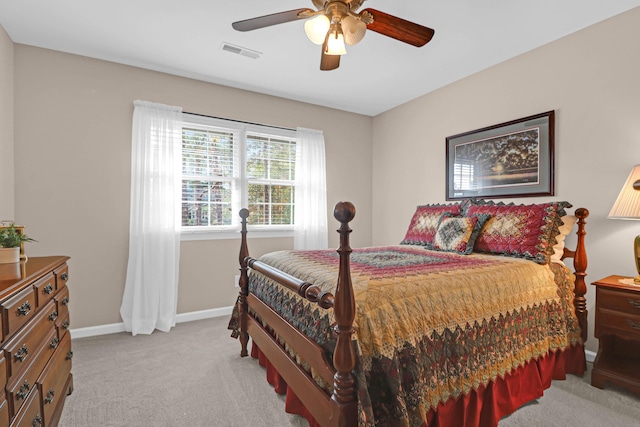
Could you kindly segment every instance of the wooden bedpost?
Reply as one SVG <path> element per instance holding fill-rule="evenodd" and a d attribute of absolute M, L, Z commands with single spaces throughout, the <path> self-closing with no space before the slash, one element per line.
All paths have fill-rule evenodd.
<path fill-rule="evenodd" d="M 338 231 L 340 235 L 340 245 L 338 251 L 340 260 L 338 280 L 335 294 L 334 311 L 336 322 L 334 329 L 337 336 L 336 348 L 334 352 L 333 363 L 336 370 L 334 377 L 334 389 L 331 399 L 331 426 L 340 427 L 351 427 L 357 425 L 357 400 L 355 384 L 355 379 L 352 373 L 356 365 L 356 357 L 352 342 L 353 326 L 355 315 L 355 300 L 350 273 L 350 255 L 352 251 L 349 244 L 349 235 L 352 231 L 349 227 L 349 222 L 355 217 L 355 206 L 349 202 L 340 202 L 335 205 L 334 216 L 342 225 Z"/>
<path fill-rule="evenodd" d="M 586 233 L 585 229 L 586 219 L 590 212 L 585 208 L 577 208 L 574 215 L 578 218 L 577 244 L 574 256 L 575 282 L 574 293 L 575 291 L 574 304 L 581 329 L 583 342 L 587 342 L 588 334 L 586 300 L 585 295 L 587 291 L 585 280 L 588 261 L 585 246 L 584 240 Z"/>
<path fill-rule="evenodd" d="M 242 219 L 241 236 L 241 246 L 239 255 L 240 271 L 241 272 L 239 282 L 240 291 L 238 300 L 239 322 L 240 334 L 239 338 L 241 343 L 241 357 L 246 357 L 248 353 L 247 349 L 249 337 L 247 330 L 248 305 L 247 301 L 248 291 L 248 269 L 246 259 L 249 255 L 247 241 L 247 219 L 249 215 L 249 210 L 244 208 L 240 210 L 239 214 Z"/>

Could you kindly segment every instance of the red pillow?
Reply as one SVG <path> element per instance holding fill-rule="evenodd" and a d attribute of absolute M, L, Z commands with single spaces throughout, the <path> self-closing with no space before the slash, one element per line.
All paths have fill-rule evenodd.
<path fill-rule="evenodd" d="M 433 244 L 439 221 L 444 213 L 449 213 L 456 216 L 461 214 L 461 206 L 458 202 L 454 204 L 435 204 L 418 206 L 412 218 L 404 239 L 401 244 L 423 245 L 429 248 L 433 248 Z"/>
<path fill-rule="evenodd" d="M 488 202 L 470 205 L 466 215 L 488 214 L 490 215 L 475 243 L 474 251 L 492 253 L 530 259 L 542 264 L 548 263 L 556 242 L 555 238 L 559 233 L 558 229 L 562 222 L 561 217 L 566 214 L 564 209 L 572 206 L 567 202 L 553 202 L 541 204 L 519 205 Z"/>

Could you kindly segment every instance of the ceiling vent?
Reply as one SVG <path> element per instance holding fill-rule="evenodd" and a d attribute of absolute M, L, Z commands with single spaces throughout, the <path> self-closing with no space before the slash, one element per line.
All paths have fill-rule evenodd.
<path fill-rule="evenodd" d="M 221 50 L 251 58 L 256 59 L 260 57 L 263 53 L 249 49 L 223 42 L 221 46 Z"/>

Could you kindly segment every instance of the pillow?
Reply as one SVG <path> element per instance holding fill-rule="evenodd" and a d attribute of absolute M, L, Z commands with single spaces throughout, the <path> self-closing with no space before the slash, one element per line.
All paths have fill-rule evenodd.
<path fill-rule="evenodd" d="M 444 213 L 440 219 L 434 240 L 433 249 L 438 250 L 456 252 L 462 254 L 470 254 L 473 250 L 476 239 L 489 217 L 487 214 L 480 214 L 471 216 L 461 217 L 448 213 Z"/>
<path fill-rule="evenodd" d="M 432 248 L 434 239 L 438 226 L 439 221 L 444 213 L 450 213 L 456 215 L 461 214 L 461 205 L 457 203 L 455 204 L 434 204 L 418 206 L 411 220 L 409 227 L 401 244 L 405 244 L 420 245 Z"/>
<path fill-rule="evenodd" d="M 561 259 L 564 252 L 565 243 L 565 239 L 570 232 L 577 221 L 577 217 L 573 215 L 566 215 L 561 218 L 563 224 L 559 228 L 559 234 L 555 238 L 557 243 L 553 247 L 553 253 L 550 258 L 550 261 L 559 263 L 563 263 Z"/>
<path fill-rule="evenodd" d="M 491 214 L 475 243 L 475 250 L 477 251 L 530 259 L 542 264 L 548 263 L 556 241 L 555 237 L 559 234 L 559 228 L 562 224 L 561 218 L 566 214 L 564 209 L 572 206 L 567 202 L 552 202 L 541 204 L 520 205 L 489 202 L 482 201 L 468 207 L 468 215 L 481 214 Z"/>

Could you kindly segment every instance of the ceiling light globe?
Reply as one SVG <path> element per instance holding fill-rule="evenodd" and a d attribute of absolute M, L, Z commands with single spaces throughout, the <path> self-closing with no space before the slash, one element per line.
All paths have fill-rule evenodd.
<path fill-rule="evenodd" d="M 347 54 L 343 34 L 338 32 L 337 34 L 335 33 L 330 34 L 327 39 L 327 55 L 342 55 Z"/>
<path fill-rule="evenodd" d="M 354 45 L 361 41 L 365 35 L 367 26 L 363 21 L 359 20 L 352 16 L 348 16 L 343 18 L 341 24 L 344 35 L 345 43 L 348 45 Z"/>
<path fill-rule="evenodd" d="M 325 15 L 319 15 L 315 17 L 305 21 L 304 26 L 305 32 L 307 36 L 314 44 L 321 45 L 323 44 L 327 33 L 329 29 L 331 24 L 329 18 Z"/>

